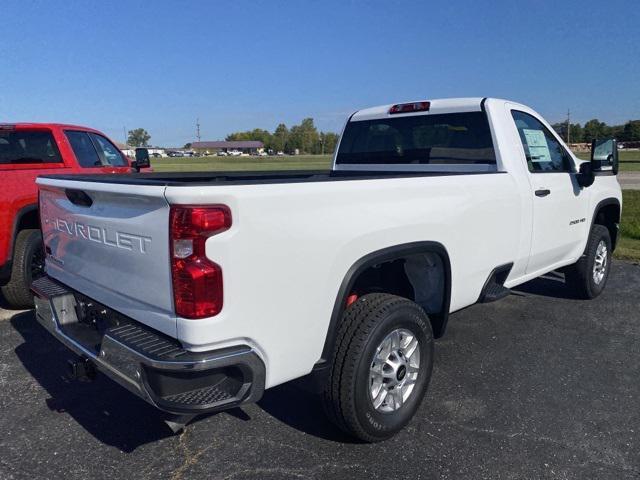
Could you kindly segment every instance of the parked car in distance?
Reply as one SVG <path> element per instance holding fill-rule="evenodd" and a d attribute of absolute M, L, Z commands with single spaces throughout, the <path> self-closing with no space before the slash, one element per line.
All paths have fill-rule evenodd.
<path fill-rule="evenodd" d="M 228 153 L 227 152 L 223 150 L 219 150 L 216 154 L 218 156 L 228 156 Z"/>
<path fill-rule="evenodd" d="M 38 213 L 38 191 L 35 180 L 38 175 L 52 173 L 78 174 L 82 173 L 117 174 L 129 173 L 134 169 L 149 169 L 149 161 L 133 164 L 103 133 L 90 128 L 70 125 L 43 123 L 17 123 L 13 124 L 0 124 L 0 282 L 2 293 L 9 306 L 16 308 L 27 308 L 33 306 L 32 295 L 30 288 L 31 281 L 43 273 L 44 259 Z"/>
<path fill-rule="evenodd" d="M 232 150 L 228 150 L 228 152 L 227 152 L 229 156 L 241 156 L 242 154 L 243 153 L 239 150 L 233 149 Z"/>
<path fill-rule="evenodd" d="M 256 153 L 257 156 L 264 157 L 268 156 L 268 153 L 265 151 L 261 151 Z"/>
<path fill-rule="evenodd" d="M 286 154 L 282 151 L 277 151 L 276 155 L 279 156 L 283 156 Z"/>
<path fill-rule="evenodd" d="M 175 415 L 195 415 L 257 401 L 266 389 L 297 379 L 319 394 L 329 419 L 348 434 L 369 442 L 387 439 L 404 427 L 419 408 L 430 381 L 434 360 L 434 339 L 444 336 L 450 314 L 478 302 L 493 302 L 508 295 L 511 288 L 554 270 L 562 270 L 575 297 L 596 298 L 605 288 L 617 239 L 621 208 L 616 141 L 611 139 L 593 141 L 591 162 L 577 159 L 550 125 L 535 110 L 516 102 L 487 98 L 461 98 L 399 103 L 360 110 L 350 117 L 341 135 L 331 171 L 205 173 L 185 175 L 74 176 L 48 175 L 38 178 L 46 251 L 46 276 L 34 281 L 38 321 L 71 350 L 121 384 L 156 407 Z M 101 233 L 93 241 L 77 233 L 90 229 Z"/>

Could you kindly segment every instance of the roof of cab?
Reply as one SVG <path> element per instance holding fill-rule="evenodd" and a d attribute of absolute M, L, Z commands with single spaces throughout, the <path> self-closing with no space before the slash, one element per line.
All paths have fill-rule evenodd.
<path fill-rule="evenodd" d="M 80 130 L 94 132 L 99 133 L 99 131 L 89 127 L 82 126 L 70 124 L 57 123 L 35 122 L 0 122 L 0 126 L 4 125 L 13 127 L 17 129 L 27 129 L 32 128 L 37 129 L 41 129 L 45 128 L 50 129 L 61 129 Z"/>
<path fill-rule="evenodd" d="M 388 118 L 390 109 L 393 105 L 400 104 L 427 101 L 431 103 L 428 111 L 414 112 L 399 114 L 393 114 L 393 116 L 400 116 L 423 115 L 445 113 L 480 111 L 483 97 L 470 97 L 468 98 L 425 99 L 405 102 L 399 102 L 392 104 L 378 106 L 360 110 L 354 113 L 350 120 L 357 121 L 384 118 Z"/>

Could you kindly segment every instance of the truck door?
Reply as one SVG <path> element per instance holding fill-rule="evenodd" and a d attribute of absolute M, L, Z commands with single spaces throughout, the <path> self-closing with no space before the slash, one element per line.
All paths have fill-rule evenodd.
<path fill-rule="evenodd" d="M 526 274 L 541 271 L 580 254 L 579 250 L 587 234 L 588 223 L 586 216 L 588 205 L 585 191 L 579 187 L 575 178 L 576 166 L 574 160 L 554 134 L 538 119 L 531 114 L 516 110 L 511 111 L 522 146 L 522 161 L 526 161 L 529 181 L 533 198 L 533 222 L 530 257 L 526 269 Z"/>

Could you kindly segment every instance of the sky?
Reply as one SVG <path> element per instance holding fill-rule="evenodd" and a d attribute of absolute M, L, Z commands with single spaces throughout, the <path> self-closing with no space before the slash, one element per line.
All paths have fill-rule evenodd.
<path fill-rule="evenodd" d="M 584 122 L 594 117 L 613 125 L 640 118 L 640 10 L 638 0 L 522 1 L 513 0 L 419 1 L 220 1 L 49 1 L 5 0 L 2 4 L 2 26 L 0 30 L 0 122 L 37 121 L 72 123 L 98 128 L 116 141 L 124 141 L 124 130 L 142 127 L 149 131 L 153 145 L 180 146 L 196 139 L 196 119 L 200 119 L 202 141 L 222 139 L 230 132 L 258 128 L 273 130 L 281 121 L 290 126 L 310 116 L 321 130 L 339 132 L 347 116 L 358 109 L 381 104 L 436 98 L 471 96 L 508 98 L 531 106 L 551 122 L 566 120 L 568 108 L 573 122 Z"/>

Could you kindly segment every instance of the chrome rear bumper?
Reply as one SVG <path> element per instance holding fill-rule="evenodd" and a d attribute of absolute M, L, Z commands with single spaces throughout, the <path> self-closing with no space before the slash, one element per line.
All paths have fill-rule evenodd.
<path fill-rule="evenodd" d="M 195 414 L 224 409 L 259 400 L 264 390 L 265 372 L 264 364 L 257 354 L 248 346 L 233 347 L 207 352 L 191 352 L 184 349 L 177 341 L 93 301 L 91 305 L 102 313 L 100 331 L 94 322 L 78 317 L 83 310 L 78 308 L 87 298 L 46 276 L 35 281 L 32 285 L 38 322 L 75 354 L 89 359 L 98 369 L 133 393 L 160 409 L 173 414 Z"/>

